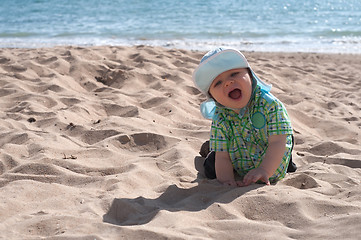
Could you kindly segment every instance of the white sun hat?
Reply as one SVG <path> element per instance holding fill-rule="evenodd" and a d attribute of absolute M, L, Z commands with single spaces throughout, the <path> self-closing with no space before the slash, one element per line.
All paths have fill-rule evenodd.
<path fill-rule="evenodd" d="M 210 51 L 203 56 L 199 65 L 195 70 L 192 77 L 195 84 L 200 91 L 209 97 L 209 89 L 214 79 L 220 74 L 224 72 L 232 69 L 241 68 L 248 68 L 250 67 L 247 60 L 241 52 L 235 49 L 227 48 L 229 49 L 222 48 L 218 48 Z"/>

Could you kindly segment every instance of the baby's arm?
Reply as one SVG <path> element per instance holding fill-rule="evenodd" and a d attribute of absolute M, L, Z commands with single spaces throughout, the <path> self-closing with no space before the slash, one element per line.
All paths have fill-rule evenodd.
<path fill-rule="evenodd" d="M 216 152 L 215 157 L 215 167 L 217 179 L 220 182 L 226 185 L 235 186 L 237 186 L 234 176 L 232 163 L 228 152 Z"/>
<path fill-rule="evenodd" d="M 248 172 L 245 176 L 243 180 L 243 185 L 247 186 L 252 183 L 260 180 L 264 182 L 268 185 L 270 184 L 269 179 L 275 172 L 280 165 L 286 148 L 287 135 L 273 135 L 268 138 L 269 145 L 264 158 L 262 162 L 259 167 L 252 170 Z"/>

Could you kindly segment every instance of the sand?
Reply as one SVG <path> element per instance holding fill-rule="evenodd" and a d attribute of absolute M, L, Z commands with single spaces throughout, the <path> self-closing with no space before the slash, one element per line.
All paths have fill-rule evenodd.
<path fill-rule="evenodd" d="M 191 75 L 204 52 L 191 51 L 144 46 L 124 47 L 61 47 L 34 49 L 0 49 L 0 239 L 249 239 L 360 239 L 361 233 L 361 55 L 298 53 L 276 53 L 244 52 L 250 63 L 261 79 L 273 85 L 272 92 L 286 104 L 294 128 L 296 143 L 293 154 L 298 170 L 276 184 L 269 186 L 257 184 L 242 188 L 225 187 L 214 180 L 208 180 L 194 168 L 194 161 L 199 159 L 200 147 L 209 137 L 210 121 L 200 117 L 199 104 L 206 99 L 193 85 Z"/>

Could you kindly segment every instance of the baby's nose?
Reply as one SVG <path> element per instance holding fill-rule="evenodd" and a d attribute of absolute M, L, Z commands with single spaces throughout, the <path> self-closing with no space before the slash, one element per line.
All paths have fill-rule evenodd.
<path fill-rule="evenodd" d="M 226 86 L 227 87 L 235 82 L 232 80 L 227 80 L 225 84 Z"/>

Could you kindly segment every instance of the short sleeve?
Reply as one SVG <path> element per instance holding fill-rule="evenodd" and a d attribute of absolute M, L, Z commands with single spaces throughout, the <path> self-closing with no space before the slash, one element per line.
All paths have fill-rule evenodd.
<path fill-rule="evenodd" d="M 293 134 L 293 132 L 291 122 L 286 109 L 282 102 L 281 103 L 278 99 L 274 99 L 276 100 L 272 101 L 271 106 L 267 109 L 269 109 L 267 116 L 266 114 L 267 122 L 267 128 L 268 136 L 273 135 L 286 135 Z"/>
<path fill-rule="evenodd" d="M 228 138 L 225 124 L 225 121 L 219 118 L 215 119 L 213 119 L 211 128 L 210 143 L 210 151 L 221 152 L 227 152 L 228 150 Z"/>

